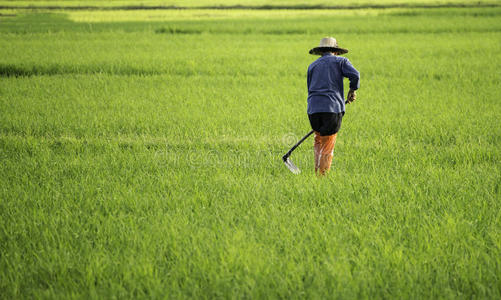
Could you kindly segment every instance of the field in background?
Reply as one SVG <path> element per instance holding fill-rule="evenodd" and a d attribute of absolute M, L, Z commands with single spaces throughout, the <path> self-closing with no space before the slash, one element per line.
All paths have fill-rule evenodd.
<path fill-rule="evenodd" d="M 162 298 L 207 297 L 236 298 L 501 298 L 501 136 L 500 117 L 501 7 L 369 10 L 200 10 L 124 11 L 0 10 L 0 298 Z M 304 172 L 296 177 L 285 168 L 279 157 L 309 129 L 306 113 L 306 67 L 316 58 L 306 53 L 325 35 L 335 36 L 351 52 L 346 55 L 361 72 L 362 80 L 357 102 L 348 106 L 334 154 L 333 169 L 329 177 L 319 180 L 314 176 L 311 139 L 291 156 Z"/>
<path fill-rule="evenodd" d="M 4 0 L 0 0 L 0 7 L 52 7 L 56 6 L 69 7 L 98 7 L 102 8 L 119 7 L 144 7 L 163 6 L 167 7 L 171 6 L 192 8 L 201 7 L 231 7 L 236 6 L 272 8 L 275 7 L 309 7 L 313 6 L 336 7 L 364 7 L 379 6 L 381 7 L 392 6 L 471 6 L 492 5 L 497 6 L 501 5 L 500 0 L 418 0 L 414 1 L 404 0 L 345 0 L 341 1 L 315 0 L 214 0 L 150 0 L 146 1 L 136 0 L 109 0 L 105 1 L 99 0 L 37 0 L 33 1 Z"/>

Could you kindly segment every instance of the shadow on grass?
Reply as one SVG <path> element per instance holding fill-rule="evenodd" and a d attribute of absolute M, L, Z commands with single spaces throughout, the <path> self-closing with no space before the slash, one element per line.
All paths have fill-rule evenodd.
<path fill-rule="evenodd" d="M 163 27 L 158 29 L 157 30 L 156 28 L 155 33 L 166 34 L 201 34 L 202 32 L 202 30 L 194 29 L 184 29 L 172 27 Z"/>
<path fill-rule="evenodd" d="M 204 33 L 221 34 L 263 34 L 274 35 L 297 34 L 306 34 L 311 32 L 306 29 L 293 24 L 294 28 L 276 28 L 280 24 L 276 23 L 273 29 L 257 27 L 253 23 L 249 24 L 244 22 L 240 23 L 236 27 L 233 22 L 225 23 L 215 23 L 211 21 L 199 22 L 142 22 L 138 21 L 122 22 L 103 22 L 95 23 L 75 22 L 69 19 L 66 14 L 58 13 L 28 13 L 5 19 L 3 27 L 0 27 L 0 32 L 5 32 L 17 34 L 45 33 L 68 32 L 81 32 L 85 33 L 108 32 L 149 32 L 153 31 L 158 34 L 175 35 L 196 35 Z"/>
<path fill-rule="evenodd" d="M 0 77 L 25 77 L 47 75 L 80 74 L 97 74 L 120 75 L 157 75 L 166 73 L 159 70 L 147 69 L 142 69 L 129 66 L 116 66 L 112 65 L 102 66 L 85 65 L 81 66 L 70 66 L 53 64 L 53 65 L 42 66 L 38 65 L 26 66 L 21 66 L 13 64 L 0 64 Z"/>

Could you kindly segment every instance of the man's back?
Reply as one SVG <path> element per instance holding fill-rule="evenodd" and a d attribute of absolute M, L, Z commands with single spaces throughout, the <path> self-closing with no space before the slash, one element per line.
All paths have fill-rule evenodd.
<path fill-rule="evenodd" d="M 334 55 L 329 53 L 322 56 L 316 60 L 309 66 L 307 82 L 308 86 L 308 109 L 307 113 L 310 114 L 321 112 L 329 112 L 340 113 L 345 111 L 344 96 L 343 78 L 347 76 L 350 80 L 350 88 L 354 90 L 358 89 L 360 76 L 358 71 L 353 67 L 347 58 Z"/>

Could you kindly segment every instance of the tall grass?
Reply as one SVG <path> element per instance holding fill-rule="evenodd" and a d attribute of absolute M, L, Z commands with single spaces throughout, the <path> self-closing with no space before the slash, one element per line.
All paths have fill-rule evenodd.
<path fill-rule="evenodd" d="M 1 19 L 0 33 L 0 292 L 1 298 L 341 298 L 501 298 L 500 136 L 499 71 L 500 52 L 499 9 L 438 9 L 318 18 L 293 12 L 272 18 L 257 12 L 241 19 L 132 21 L 72 22 L 66 15 L 31 13 Z M 336 147 L 332 173 L 321 181 L 313 175 L 311 140 L 300 147 L 291 157 L 304 172 L 296 177 L 284 167 L 279 157 L 307 131 L 305 70 L 315 58 L 306 54 L 324 35 L 334 35 L 350 52 L 347 56 L 363 75 L 357 102 L 348 106 Z"/>

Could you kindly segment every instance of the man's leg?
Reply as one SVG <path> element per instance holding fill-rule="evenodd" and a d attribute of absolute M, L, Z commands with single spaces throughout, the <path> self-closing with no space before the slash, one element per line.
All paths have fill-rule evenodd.
<path fill-rule="evenodd" d="M 322 143 L 321 145 L 320 133 L 317 131 L 315 131 L 314 148 L 314 157 L 315 169 L 315 173 L 317 173 L 320 166 L 319 162 L 320 162 L 321 151 Z"/>
<path fill-rule="evenodd" d="M 315 170 L 316 174 L 320 176 L 326 174 L 329 170 L 331 166 L 334 148 L 337 136 L 337 133 L 332 135 L 322 136 L 317 132 L 315 132 L 315 142 L 314 146 L 315 150 Z"/>
<path fill-rule="evenodd" d="M 315 161 L 315 173 L 318 175 L 324 175 L 330 168 L 332 160 L 334 148 L 338 132 L 340 128 L 343 115 L 342 113 L 316 113 L 309 116 L 310 123 L 315 133 L 314 147 Z"/>

